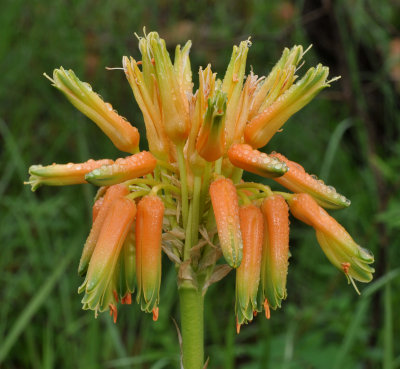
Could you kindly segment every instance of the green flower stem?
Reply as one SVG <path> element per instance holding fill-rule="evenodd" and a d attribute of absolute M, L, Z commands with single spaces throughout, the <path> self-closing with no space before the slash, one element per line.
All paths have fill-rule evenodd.
<path fill-rule="evenodd" d="M 192 241 L 192 228 L 193 204 L 191 203 L 189 208 L 189 212 L 187 220 L 187 226 L 185 229 L 185 233 L 186 237 L 185 240 L 183 256 L 184 256 L 184 261 L 189 260 L 190 258 L 190 250 L 193 244 Z"/>
<path fill-rule="evenodd" d="M 251 182 L 246 182 L 244 183 L 236 184 L 236 188 L 239 189 L 245 189 L 247 188 L 252 189 L 250 188 L 258 189 L 264 192 L 269 196 L 273 195 L 273 193 L 269 186 L 264 185 L 259 183 Z"/>
<path fill-rule="evenodd" d="M 187 178 L 187 174 L 185 160 L 183 150 L 183 145 L 179 145 L 177 148 L 177 157 L 180 174 L 181 190 L 182 212 L 183 228 L 186 229 L 188 221 L 188 193 Z"/>
<path fill-rule="evenodd" d="M 232 180 L 234 184 L 239 184 L 242 178 L 243 173 L 243 169 L 241 169 L 236 167 L 233 169 Z"/>
<path fill-rule="evenodd" d="M 184 283 L 179 289 L 181 321 L 182 347 L 183 363 L 183 369 L 203 369 L 204 361 L 204 342 L 203 324 L 204 307 L 203 309 L 204 299 L 202 293 L 192 286 L 189 286 Z"/>
<path fill-rule="evenodd" d="M 195 176 L 194 179 L 193 198 L 192 202 L 193 206 L 192 221 L 192 245 L 196 245 L 198 242 L 199 220 L 200 203 L 201 189 L 201 177 L 199 176 Z"/>
<path fill-rule="evenodd" d="M 210 180 L 212 171 L 213 163 L 211 162 L 206 162 L 205 168 L 204 169 L 203 180 L 200 197 L 200 205 L 199 210 L 200 220 L 203 215 L 206 202 L 209 190 Z"/>

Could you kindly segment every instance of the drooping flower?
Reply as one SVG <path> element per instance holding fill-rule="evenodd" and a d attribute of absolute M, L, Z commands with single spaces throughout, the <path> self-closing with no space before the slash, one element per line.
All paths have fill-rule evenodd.
<path fill-rule="evenodd" d="M 252 204 L 241 207 L 239 211 L 241 232 L 243 241 L 243 256 L 241 264 L 236 271 L 236 303 L 235 307 L 237 318 L 237 324 L 240 325 L 253 319 L 253 313 L 258 310 L 257 299 L 260 276 L 264 227 L 262 214 L 259 208 Z"/>
<path fill-rule="evenodd" d="M 164 205 L 161 199 L 156 196 L 145 196 L 139 201 L 136 225 L 136 269 L 138 289 L 137 301 L 141 303 L 142 310 L 148 312 L 153 312 L 153 316 L 156 321 L 158 312 L 159 294 L 161 279 L 161 246 L 162 228 L 164 212 Z"/>
<path fill-rule="evenodd" d="M 309 194 L 296 194 L 289 201 L 290 209 L 291 213 L 298 219 L 311 226 L 316 230 L 316 235 L 319 243 L 325 254 L 334 266 L 343 271 L 350 282 L 353 278 L 361 282 L 368 282 L 372 280 L 372 274 L 374 270 L 369 264 L 373 263 L 374 259 L 371 253 L 357 244 L 342 226 L 323 209 L 317 203 Z"/>
<path fill-rule="evenodd" d="M 268 308 L 276 309 L 281 306 L 281 301 L 287 297 L 286 284 L 288 268 L 289 250 L 289 218 L 288 205 L 282 196 L 278 195 L 273 195 L 264 200 L 261 208 L 264 218 L 264 235 L 261 276 L 262 288 L 262 293 L 267 305 L 266 314 L 269 314 Z"/>
<path fill-rule="evenodd" d="M 121 249 L 129 232 L 136 215 L 136 209 L 135 202 L 129 199 L 121 197 L 115 200 L 111 206 L 105 219 L 93 253 L 90 259 L 89 267 L 84 281 L 78 291 L 85 294 L 82 300 L 83 308 L 101 312 L 109 308 L 116 319 L 116 305 L 118 302 L 118 292 L 119 275 L 117 267 Z"/>

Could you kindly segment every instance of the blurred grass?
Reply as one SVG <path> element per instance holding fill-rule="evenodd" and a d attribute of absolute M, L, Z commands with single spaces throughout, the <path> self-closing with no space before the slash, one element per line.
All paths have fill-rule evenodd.
<path fill-rule="evenodd" d="M 372 12 L 368 1 L 334 2 L 327 11 L 319 1 L 167 1 L 123 1 L 102 3 L 95 0 L 58 1 L 53 3 L 42 1 L 3 0 L 0 15 L 0 65 L 2 72 L 0 87 L 0 237 L 2 241 L 0 264 L 0 366 L 6 368 L 175 368 L 179 366 L 179 350 L 177 334 L 171 318 L 178 318 L 174 269 L 164 267 L 159 321 L 155 323 L 135 305 L 120 308 L 117 326 L 105 314 L 94 320 L 93 313 L 81 311 L 80 298 L 76 292 L 80 282 L 76 270 L 81 248 L 89 228 L 91 200 L 95 190 L 89 186 L 66 188 L 42 188 L 34 194 L 23 185 L 29 164 L 84 161 L 89 157 L 118 157 L 119 153 L 97 128 L 72 108 L 42 75 L 61 65 L 73 69 L 122 114 L 143 129 L 143 121 L 122 72 L 104 70 L 104 66 L 120 66 L 122 55 L 139 56 L 133 32 L 142 33 L 142 26 L 159 31 L 170 47 L 189 38 L 193 40 L 192 63 L 195 78 L 198 66 L 211 62 L 215 71 L 222 73 L 229 59 L 232 44 L 252 35 L 253 44 L 249 54 L 249 63 L 259 75 L 268 73 L 284 46 L 316 44 L 307 57 L 306 68 L 322 59 L 343 79 L 289 121 L 284 130 L 273 139 L 267 149 L 280 151 L 303 164 L 308 171 L 319 174 L 352 200 L 351 208 L 334 214 L 359 243 L 372 250 L 382 265 L 378 279 L 358 297 L 339 272 L 330 265 L 317 245 L 313 231 L 293 221 L 291 236 L 291 261 L 288 284 L 288 299 L 280 311 L 273 312 L 270 322 L 259 316 L 236 337 L 234 326 L 234 276 L 230 275 L 220 283 L 211 287 L 206 298 L 206 352 L 210 357 L 210 368 L 331 368 L 400 368 L 400 320 L 395 308 L 400 302 L 398 265 L 400 260 L 399 215 L 400 124 L 398 107 L 399 87 L 391 76 L 396 60 L 390 53 L 392 43 L 399 35 L 400 13 L 395 2 L 384 2 Z M 332 53 L 322 52 L 324 43 L 313 35 L 311 26 L 326 13 L 337 22 L 341 44 L 328 43 Z M 374 97 L 382 114 L 373 116 L 370 96 Z"/>

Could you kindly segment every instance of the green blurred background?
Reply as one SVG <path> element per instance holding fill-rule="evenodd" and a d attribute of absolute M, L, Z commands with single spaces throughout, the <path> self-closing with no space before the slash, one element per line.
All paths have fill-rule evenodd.
<path fill-rule="evenodd" d="M 268 146 L 267 151 L 276 150 L 303 164 L 307 171 L 317 174 L 352 200 L 352 207 L 333 214 L 361 245 L 372 250 L 376 258 L 375 280 L 369 286 L 359 285 L 363 295 L 358 296 L 342 274 L 331 266 L 319 248 L 313 231 L 293 219 L 291 229 L 291 254 L 288 282 L 288 298 L 281 310 L 272 312 L 270 321 L 259 315 L 236 336 L 234 316 L 234 274 L 211 287 L 206 297 L 206 354 L 210 356 L 210 368 L 400 368 L 400 271 L 400 173 L 400 121 L 399 104 L 400 82 L 400 5 L 398 1 L 324 0 L 275 1 L 191 0 L 85 1 L 2 0 L 0 16 L 0 310 L 0 368 L 177 368 L 179 364 L 179 346 L 173 318 L 179 319 L 175 273 L 165 258 L 159 320 L 155 323 L 135 305 L 121 307 L 116 326 L 106 313 L 95 319 L 91 312 L 82 311 L 77 289 L 81 282 L 76 272 L 81 249 L 90 226 L 92 197 L 96 189 L 88 185 L 66 188 L 42 188 L 35 193 L 23 185 L 29 165 L 85 161 L 89 158 L 117 158 L 120 154 L 94 124 L 73 108 L 41 75 L 61 65 L 74 70 L 123 115 L 143 130 L 142 118 L 122 71 L 106 71 L 105 67 L 121 66 L 122 55 L 140 57 L 134 32 L 141 34 L 143 26 L 159 32 L 171 49 L 190 38 L 193 42 L 191 56 L 195 79 L 199 67 L 211 62 L 220 77 L 228 63 L 233 44 L 251 36 L 253 43 L 247 60 L 257 75 L 267 74 L 285 46 L 314 44 L 307 56 L 304 70 L 320 61 L 330 67 L 332 76 L 341 75 L 341 79 L 290 120 Z"/>

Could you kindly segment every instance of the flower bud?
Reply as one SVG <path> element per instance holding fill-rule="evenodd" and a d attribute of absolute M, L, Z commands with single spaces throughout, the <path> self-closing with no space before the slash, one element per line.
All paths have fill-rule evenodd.
<path fill-rule="evenodd" d="M 156 32 L 150 32 L 146 38 L 148 47 L 149 47 L 154 57 L 156 77 L 161 98 L 164 125 L 165 131 L 170 140 L 176 144 L 182 144 L 188 135 L 189 125 L 188 98 L 184 93 L 180 85 L 165 44 L 164 40 L 160 38 Z"/>
<path fill-rule="evenodd" d="M 92 256 L 93 252 L 101 231 L 105 220 L 110 208 L 114 201 L 127 195 L 129 191 L 128 187 L 124 185 L 115 185 L 108 188 L 104 196 L 103 203 L 97 215 L 83 249 L 78 269 L 78 274 L 81 276 L 85 274 L 90 260 Z"/>
<path fill-rule="evenodd" d="M 287 164 L 277 158 L 268 155 L 259 151 L 252 149 L 251 145 L 241 144 L 233 144 L 227 153 L 230 161 L 234 166 L 259 175 L 266 178 L 273 178 L 283 176 L 288 170 Z"/>
<path fill-rule="evenodd" d="M 236 303 L 235 307 L 237 318 L 237 323 L 242 324 L 253 319 L 253 312 L 257 310 L 257 296 L 260 277 L 263 237 L 263 217 L 259 208 L 253 205 L 241 206 L 239 211 L 240 221 L 240 226 L 243 242 L 243 256 L 242 261 L 236 272 Z"/>
<path fill-rule="evenodd" d="M 223 255 L 229 266 L 235 268 L 239 267 L 242 260 L 242 251 L 243 247 L 240 226 L 238 199 L 235 186 L 231 180 L 226 178 L 215 180 L 211 185 L 209 190 L 218 231 L 219 239 Z"/>
<path fill-rule="evenodd" d="M 92 209 L 92 223 L 94 223 L 97 217 L 104 202 L 104 196 L 99 198 L 94 202 Z"/>
<path fill-rule="evenodd" d="M 251 44 L 250 40 L 246 40 L 241 42 L 239 46 L 234 46 L 230 62 L 223 80 L 222 87 L 222 91 L 227 94 L 226 125 L 226 144 L 228 148 L 232 143 L 234 138 L 236 126 L 236 121 L 239 103 L 244 80 L 247 56 L 249 48 Z"/>
<path fill-rule="evenodd" d="M 84 176 L 89 172 L 104 165 L 109 165 L 113 163 L 113 161 L 108 159 L 98 160 L 96 161 L 91 159 L 86 162 L 74 164 L 75 163 L 63 164 L 53 164 L 48 166 L 36 165 L 32 165 L 29 169 L 30 179 L 24 184 L 30 184 L 32 187 L 32 192 L 42 185 L 56 186 L 60 186 L 78 184 L 87 183 Z"/>
<path fill-rule="evenodd" d="M 329 69 L 319 64 L 316 68 L 310 68 L 303 78 L 275 100 L 268 108 L 253 118 L 245 129 L 245 141 L 253 147 L 258 148 L 265 146 L 273 136 L 283 125 L 290 117 L 307 104 L 315 97 L 318 92 L 324 88 L 329 86 L 327 79 L 329 73 Z"/>
<path fill-rule="evenodd" d="M 223 155 L 225 144 L 225 136 L 224 132 L 225 128 L 226 94 L 219 90 L 218 90 L 214 96 L 208 99 L 208 105 L 200 131 L 197 140 L 196 149 L 201 157 L 210 162 L 217 160 Z"/>
<path fill-rule="evenodd" d="M 53 86 L 60 90 L 76 108 L 97 124 L 100 129 L 105 133 L 119 150 L 131 153 L 138 151 L 139 139 L 139 134 L 137 128 L 133 126 L 115 111 L 110 104 L 103 101 L 98 94 L 92 91 L 92 87 L 88 84 L 80 81 L 72 70 L 67 71 L 61 67 L 60 69 L 55 69 L 53 73 L 53 79 L 46 76 L 49 80 L 53 82 Z"/>
<path fill-rule="evenodd" d="M 86 174 L 85 178 L 89 183 L 100 186 L 106 186 L 124 182 L 131 179 L 143 176 L 152 172 L 156 166 L 157 161 L 152 154 L 146 151 L 143 151 L 139 153 L 125 158 L 120 158 L 115 161 L 115 163 L 108 165 L 104 165 Z"/>
<path fill-rule="evenodd" d="M 344 196 L 338 193 L 334 187 L 326 185 L 323 181 L 318 179 L 315 175 L 311 175 L 305 172 L 304 168 L 297 163 L 289 160 L 283 155 L 277 153 L 273 153 L 269 155 L 285 163 L 289 170 L 281 177 L 275 179 L 276 182 L 296 193 L 308 193 L 317 201 L 320 206 L 330 209 L 339 209 L 350 206 L 351 202 Z"/>
<path fill-rule="evenodd" d="M 316 231 L 317 239 L 322 249 L 327 257 L 334 266 L 343 271 L 350 282 L 353 278 L 361 282 L 368 282 L 372 280 L 372 274 L 375 270 L 369 264 L 374 263 L 374 257 L 369 251 L 359 246 L 341 225 L 322 208 L 317 203 L 309 194 L 295 194 L 289 201 L 290 211 L 296 218 L 313 227 Z"/>
<path fill-rule="evenodd" d="M 156 313 L 159 300 L 159 292 L 161 280 L 161 244 L 162 230 L 164 211 L 164 205 L 161 199 L 156 196 L 149 195 L 142 198 L 138 205 L 138 210 L 136 222 L 136 269 L 138 292 L 137 301 L 141 303 L 141 308 L 143 311 Z"/>
<path fill-rule="evenodd" d="M 267 317 L 269 307 L 275 309 L 281 306 L 281 301 L 287 297 L 286 284 L 288 268 L 289 248 L 289 222 L 288 205 L 282 196 L 278 195 L 274 195 L 265 199 L 261 208 L 264 218 L 264 232 L 263 251 L 261 271 L 262 291 L 267 304 L 266 311 Z"/>
<path fill-rule="evenodd" d="M 82 300 L 84 310 L 89 309 L 101 312 L 109 308 L 116 319 L 116 304 L 118 300 L 117 290 L 119 273 L 115 273 L 117 264 L 123 244 L 135 218 L 136 212 L 135 202 L 127 198 L 119 198 L 114 201 L 107 214 L 93 253 L 85 280 L 79 289 L 79 293 L 86 292 Z"/>

